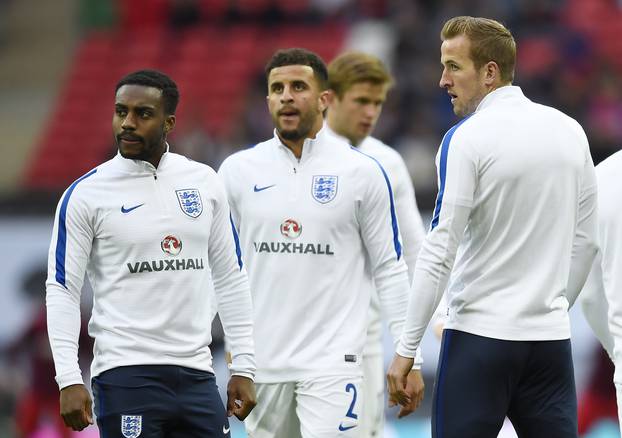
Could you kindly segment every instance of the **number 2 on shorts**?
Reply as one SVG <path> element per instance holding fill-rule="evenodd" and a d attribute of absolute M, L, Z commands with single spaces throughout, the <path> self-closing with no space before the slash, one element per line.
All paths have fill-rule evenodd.
<path fill-rule="evenodd" d="M 351 389 L 353 393 L 353 397 L 348 410 L 345 416 L 353 419 L 357 419 L 358 415 L 353 412 L 354 407 L 356 403 L 357 397 L 357 391 L 356 386 L 352 383 L 348 383 L 345 388 L 346 392 L 350 392 Z"/>

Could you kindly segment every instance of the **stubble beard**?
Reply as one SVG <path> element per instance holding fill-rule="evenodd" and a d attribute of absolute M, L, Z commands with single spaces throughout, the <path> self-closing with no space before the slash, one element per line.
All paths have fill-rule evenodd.
<path fill-rule="evenodd" d="M 160 134 L 158 140 L 151 140 L 147 138 L 143 137 L 141 143 L 143 148 L 136 154 L 126 153 L 122 150 L 120 140 L 116 138 L 118 150 L 120 154 L 123 158 L 136 160 L 149 161 L 157 152 L 161 147 L 165 145 L 166 141 L 166 135 L 163 128 Z"/>
<path fill-rule="evenodd" d="M 462 107 L 462 111 L 454 106 L 454 112 L 458 117 L 462 118 L 472 114 L 475 112 L 480 103 L 486 95 L 486 93 L 482 93 L 484 94 L 474 96 L 469 99 Z"/>
<path fill-rule="evenodd" d="M 301 118 L 297 128 L 293 129 L 286 130 L 281 127 L 277 125 L 277 130 L 280 136 L 284 139 L 290 141 L 298 141 L 307 138 L 313 126 L 315 119 L 310 116 L 312 115 L 308 115 L 304 118 Z"/>
<path fill-rule="evenodd" d="M 305 132 L 301 132 L 298 128 L 293 130 L 278 130 L 280 135 L 283 139 L 293 141 L 297 141 L 301 139 L 307 135 L 309 131 Z"/>

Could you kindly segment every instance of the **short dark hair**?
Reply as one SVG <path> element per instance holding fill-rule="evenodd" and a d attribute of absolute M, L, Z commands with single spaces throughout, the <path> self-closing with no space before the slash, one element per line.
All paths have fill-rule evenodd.
<path fill-rule="evenodd" d="M 123 77 L 117 84 L 115 90 L 115 94 L 123 85 L 137 85 L 151 87 L 161 90 L 163 102 L 163 108 L 166 115 L 174 115 L 179 101 L 179 92 L 176 84 L 168 75 L 156 70 L 145 69 L 130 73 Z"/>
<path fill-rule="evenodd" d="M 265 70 L 266 79 L 268 79 L 271 70 L 278 67 L 293 65 L 304 65 L 309 66 L 313 69 L 314 75 L 321 89 L 324 90 L 328 88 L 328 74 L 326 65 L 320 56 L 313 52 L 303 48 L 289 48 L 279 50 L 275 53 L 266 65 Z"/>

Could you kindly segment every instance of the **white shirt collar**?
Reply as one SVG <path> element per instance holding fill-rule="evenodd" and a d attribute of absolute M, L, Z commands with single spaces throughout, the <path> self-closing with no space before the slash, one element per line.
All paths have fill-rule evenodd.
<path fill-rule="evenodd" d="M 506 85 L 508 86 L 503 86 L 496 89 L 491 92 L 484 97 L 477 107 L 475 112 L 477 112 L 488 107 L 496 102 L 509 98 L 518 97 L 525 97 L 520 87 L 511 85 Z"/>
<path fill-rule="evenodd" d="M 319 143 L 320 145 L 324 139 L 330 136 L 337 136 L 338 138 L 342 138 L 332 132 L 325 121 L 322 127 L 316 134 L 314 138 L 307 138 L 304 140 L 301 157 L 299 161 L 303 161 L 305 157 L 312 153 Z M 290 154 L 294 155 L 289 148 L 283 143 L 278 135 L 276 128 L 273 131 L 274 137 L 274 141 L 281 147 L 287 150 Z"/>
<path fill-rule="evenodd" d="M 120 152 L 118 150 L 115 158 L 120 165 L 125 169 L 131 172 L 146 173 L 154 174 L 158 169 L 162 169 L 164 162 L 167 161 L 169 152 L 170 146 L 168 142 L 166 142 L 166 149 L 161 158 L 157 170 L 150 162 L 138 159 L 127 159 L 121 156 Z"/>

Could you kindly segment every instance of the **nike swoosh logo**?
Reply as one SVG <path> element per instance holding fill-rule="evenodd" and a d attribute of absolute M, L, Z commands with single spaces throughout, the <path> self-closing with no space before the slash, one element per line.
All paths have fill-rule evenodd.
<path fill-rule="evenodd" d="M 125 214 L 130 212 L 144 205 L 144 203 L 142 204 L 140 204 L 133 207 L 127 208 L 127 209 L 122 206 L 121 208 L 121 212 Z"/>
<path fill-rule="evenodd" d="M 275 186 L 277 184 L 273 184 L 271 185 L 262 187 L 258 187 L 256 184 L 254 187 L 254 192 L 259 192 L 270 188 Z"/>
<path fill-rule="evenodd" d="M 223 434 L 225 434 L 225 435 L 229 433 L 230 429 L 230 427 L 227 427 L 223 426 Z"/>
<path fill-rule="evenodd" d="M 347 426 L 343 426 L 341 423 L 339 426 L 339 430 L 342 431 L 346 431 L 351 429 L 357 427 L 357 425 Z"/>

